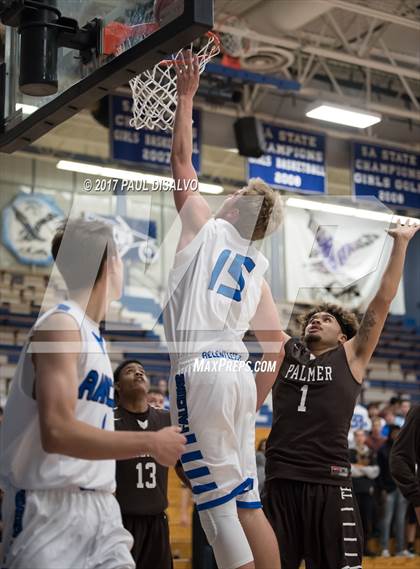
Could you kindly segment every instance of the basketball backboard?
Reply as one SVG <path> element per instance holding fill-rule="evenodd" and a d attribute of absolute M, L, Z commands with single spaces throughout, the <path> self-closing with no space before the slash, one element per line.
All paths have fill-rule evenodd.
<path fill-rule="evenodd" d="M 34 24 L 33 17 L 33 3 L 22 0 L 9 0 L 10 9 L 17 8 L 11 16 L 0 13 L 6 26 L 5 43 L 5 63 L 0 66 L 0 87 L 4 108 L 0 108 L 0 151 L 10 153 L 23 148 L 65 120 L 129 81 L 134 76 L 187 45 L 213 26 L 213 0 L 50 0 L 42 2 Z"/>

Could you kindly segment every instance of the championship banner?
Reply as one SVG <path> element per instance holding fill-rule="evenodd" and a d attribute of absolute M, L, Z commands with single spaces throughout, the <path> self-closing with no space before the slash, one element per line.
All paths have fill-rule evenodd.
<path fill-rule="evenodd" d="M 259 177 L 272 187 L 285 190 L 294 191 L 326 194 L 325 141 L 325 135 L 263 124 L 266 143 L 266 154 L 259 159 L 248 159 L 248 178 Z"/>
<path fill-rule="evenodd" d="M 291 207 L 287 207 L 285 216 L 286 296 L 288 302 L 316 303 L 327 302 L 339 304 L 347 309 L 365 311 L 370 301 L 377 291 L 392 248 L 393 240 L 386 233 L 387 225 L 381 222 L 353 217 Z M 405 314 L 405 307 L 402 280 L 397 295 L 391 307 L 391 312 L 395 314 Z"/>
<path fill-rule="evenodd" d="M 407 207 L 420 209 L 420 154 L 399 149 L 355 142 L 353 146 L 353 161 L 352 165 L 353 193 L 357 196 L 374 196 L 386 205 Z"/>
<path fill-rule="evenodd" d="M 145 165 L 166 170 L 170 170 L 170 155 L 172 136 L 172 132 L 166 131 L 142 129 L 137 130 L 131 126 L 133 100 L 129 97 L 115 95 L 111 97 L 110 118 L 110 147 L 111 159 L 118 162 L 124 162 L 139 165 Z M 201 164 L 200 152 L 201 148 L 201 116 L 199 110 L 193 110 L 193 152 L 192 161 L 197 174 L 200 174 Z"/>

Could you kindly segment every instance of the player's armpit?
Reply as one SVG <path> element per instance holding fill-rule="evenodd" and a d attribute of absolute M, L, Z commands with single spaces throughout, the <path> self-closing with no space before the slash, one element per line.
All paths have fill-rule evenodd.
<path fill-rule="evenodd" d="M 391 302 L 382 298 L 379 294 L 371 302 L 363 318 L 359 329 L 355 336 L 345 343 L 344 346 L 351 371 L 357 381 L 362 382 L 366 368 L 376 348 L 386 320 Z"/>

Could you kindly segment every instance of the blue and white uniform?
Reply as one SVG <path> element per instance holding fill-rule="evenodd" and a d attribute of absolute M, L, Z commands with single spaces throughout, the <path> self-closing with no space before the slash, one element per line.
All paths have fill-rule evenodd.
<path fill-rule="evenodd" d="M 168 297 L 164 313 L 165 332 L 171 358 L 171 376 L 169 384 L 172 423 L 180 425 L 187 438 L 187 451 L 181 458 L 185 473 L 190 480 L 195 501 L 200 513 L 234 500 L 238 507 L 255 508 L 261 507 L 256 472 L 255 443 L 256 387 L 252 371 L 246 364 L 248 352 L 242 340 L 256 311 L 261 295 L 263 276 L 269 261 L 247 240 L 242 238 L 234 226 L 223 219 L 210 219 L 190 243 L 177 254 L 169 276 Z"/>
<path fill-rule="evenodd" d="M 22 350 L 5 409 L 0 438 L 0 482 L 5 491 L 3 506 L 4 532 L 3 568 L 21 569 L 30 567 L 34 569 L 79 567 L 128 568 L 134 567 L 130 552 L 132 538 L 122 525 L 119 507 L 113 495 L 115 488 L 115 460 L 84 460 L 58 454 L 47 453 L 42 449 L 38 405 L 33 395 L 35 375 L 32 354 L 37 348 L 31 341 L 34 332 L 39 326 L 48 327 L 48 318 L 55 313 L 64 313 L 75 320 L 80 330 L 82 347 L 78 367 L 79 382 L 75 418 L 93 427 L 114 431 L 113 409 L 114 405 L 113 375 L 104 339 L 97 326 L 75 302 L 66 301 L 42 315 L 32 329 Z M 69 351 L 69 346 L 57 344 L 48 349 Z"/>

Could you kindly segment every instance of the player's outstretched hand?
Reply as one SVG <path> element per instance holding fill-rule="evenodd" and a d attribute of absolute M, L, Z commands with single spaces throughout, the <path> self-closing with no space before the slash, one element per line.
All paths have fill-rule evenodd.
<path fill-rule="evenodd" d="M 403 226 L 400 221 L 399 219 L 395 228 L 388 230 L 388 234 L 395 239 L 403 239 L 409 242 L 413 236 L 420 230 L 420 224 L 415 222 L 411 223 L 409 222 Z"/>
<path fill-rule="evenodd" d="M 193 54 L 191 50 L 184 50 L 174 66 L 177 76 L 177 89 L 178 97 L 183 96 L 188 96 L 193 98 L 198 89 L 200 76 L 198 58 Z"/>
<path fill-rule="evenodd" d="M 157 462 L 164 466 L 171 466 L 175 465 L 180 456 L 185 450 L 186 439 L 185 436 L 180 434 L 182 430 L 178 427 L 172 426 L 171 427 L 167 427 L 160 430 L 155 433 L 154 447 L 151 453 Z"/>

